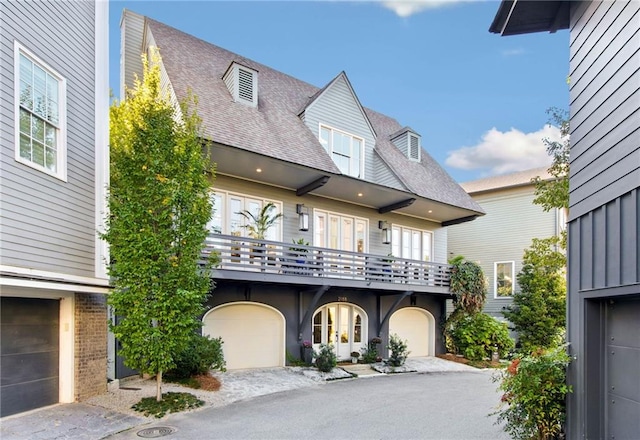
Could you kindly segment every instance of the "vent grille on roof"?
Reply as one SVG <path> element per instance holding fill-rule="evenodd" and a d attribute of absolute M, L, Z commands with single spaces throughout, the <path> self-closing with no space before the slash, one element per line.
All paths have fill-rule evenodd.
<path fill-rule="evenodd" d="M 416 160 L 420 160 L 420 145 L 419 138 L 416 136 L 409 134 L 409 157 L 412 159 Z"/>
<path fill-rule="evenodd" d="M 247 101 L 253 102 L 253 73 L 250 72 L 243 69 L 238 69 L 238 97 Z"/>

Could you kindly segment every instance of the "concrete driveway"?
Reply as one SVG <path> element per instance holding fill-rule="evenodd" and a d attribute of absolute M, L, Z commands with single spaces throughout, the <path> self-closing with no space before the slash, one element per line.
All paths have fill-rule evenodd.
<path fill-rule="evenodd" d="M 496 384 L 491 381 L 492 372 L 477 370 L 453 372 L 420 374 L 395 374 L 355 380 L 341 380 L 329 383 L 325 386 L 303 388 L 262 396 L 221 407 L 211 407 L 192 412 L 171 415 L 160 421 L 138 426 L 128 431 L 107 438 L 113 439 L 140 439 L 142 435 L 172 439 L 285 439 L 318 438 L 384 439 L 389 438 L 416 439 L 493 439 L 505 439 L 509 438 L 488 414 L 493 412 L 500 399 Z"/>

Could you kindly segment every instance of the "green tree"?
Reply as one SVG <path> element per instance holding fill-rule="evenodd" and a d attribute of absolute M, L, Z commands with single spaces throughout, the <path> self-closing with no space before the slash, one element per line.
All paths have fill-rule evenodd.
<path fill-rule="evenodd" d="M 525 250 L 522 270 L 518 273 L 517 277 L 521 290 L 513 295 L 513 304 L 507 307 L 503 314 L 512 324 L 514 330 L 518 332 L 521 349 L 524 353 L 530 353 L 539 348 L 547 348 L 552 347 L 558 343 L 559 338 L 564 331 L 565 321 L 566 280 L 565 276 L 566 258 L 564 254 L 558 250 L 561 238 L 556 236 L 545 239 L 533 239 L 531 247 Z"/>
<path fill-rule="evenodd" d="M 109 217 L 102 237 L 110 244 L 111 261 L 109 271 L 114 287 L 108 301 L 119 321 L 110 323 L 111 329 L 122 345 L 121 353 L 127 365 L 144 373 L 157 375 L 157 401 L 162 400 L 162 373 L 175 366 L 174 357 L 185 348 L 200 325 L 199 317 L 210 286 L 209 274 L 198 265 L 207 232 L 206 225 L 211 216 L 208 179 L 205 172 L 212 167 L 203 153 L 203 144 L 198 134 L 200 121 L 193 107 L 196 99 L 192 98 L 181 104 L 181 117 L 162 92 L 160 84 L 159 55 L 156 50 L 152 55 L 152 67 L 143 56 L 143 80 L 136 79 L 133 89 L 126 90 L 126 99 L 110 107 L 111 182 L 108 199 Z"/>
<path fill-rule="evenodd" d="M 556 125 L 560 128 L 561 140 L 557 141 L 544 140 L 548 154 L 552 157 L 552 164 L 548 170 L 553 179 L 549 180 L 543 180 L 538 176 L 532 180 L 536 187 L 534 193 L 535 197 L 533 203 L 542 206 L 545 212 L 555 208 L 562 209 L 568 209 L 569 205 L 569 158 L 570 151 L 569 128 L 569 120 L 566 110 L 555 108 L 550 108 L 547 112 L 550 116 L 550 122 Z"/>

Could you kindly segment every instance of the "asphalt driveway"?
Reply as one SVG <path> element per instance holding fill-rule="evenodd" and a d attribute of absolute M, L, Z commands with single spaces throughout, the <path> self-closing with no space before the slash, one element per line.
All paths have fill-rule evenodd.
<path fill-rule="evenodd" d="M 509 438 L 488 414 L 494 411 L 500 397 L 496 384 L 491 381 L 492 371 L 479 371 L 418 374 L 396 374 L 378 377 L 336 381 L 325 386 L 304 388 L 262 396 L 217 408 L 211 407 L 192 412 L 171 415 L 160 421 L 140 426 L 110 437 L 110 439 L 140 439 L 140 434 L 163 434 L 162 439 L 286 439 L 317 438 L 384 439 L 390 438 L 451 440 L 456 439 L 505 439 Z"/>

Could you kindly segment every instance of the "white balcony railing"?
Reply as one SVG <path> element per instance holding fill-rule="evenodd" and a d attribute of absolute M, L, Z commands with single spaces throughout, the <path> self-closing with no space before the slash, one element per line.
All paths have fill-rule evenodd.
<path fill-rule="evenodd" d="M 317 277 L 371 281 L 426 286 L 448 287 L 450 283 L 450 265 L 399 258 L 308 246 L 218 234 L 212 234 L 207 237 L 203 257 L 207 258 L 215 253 L 220 262 L 215 269 L 263 272 L 288 276 Z"/>

